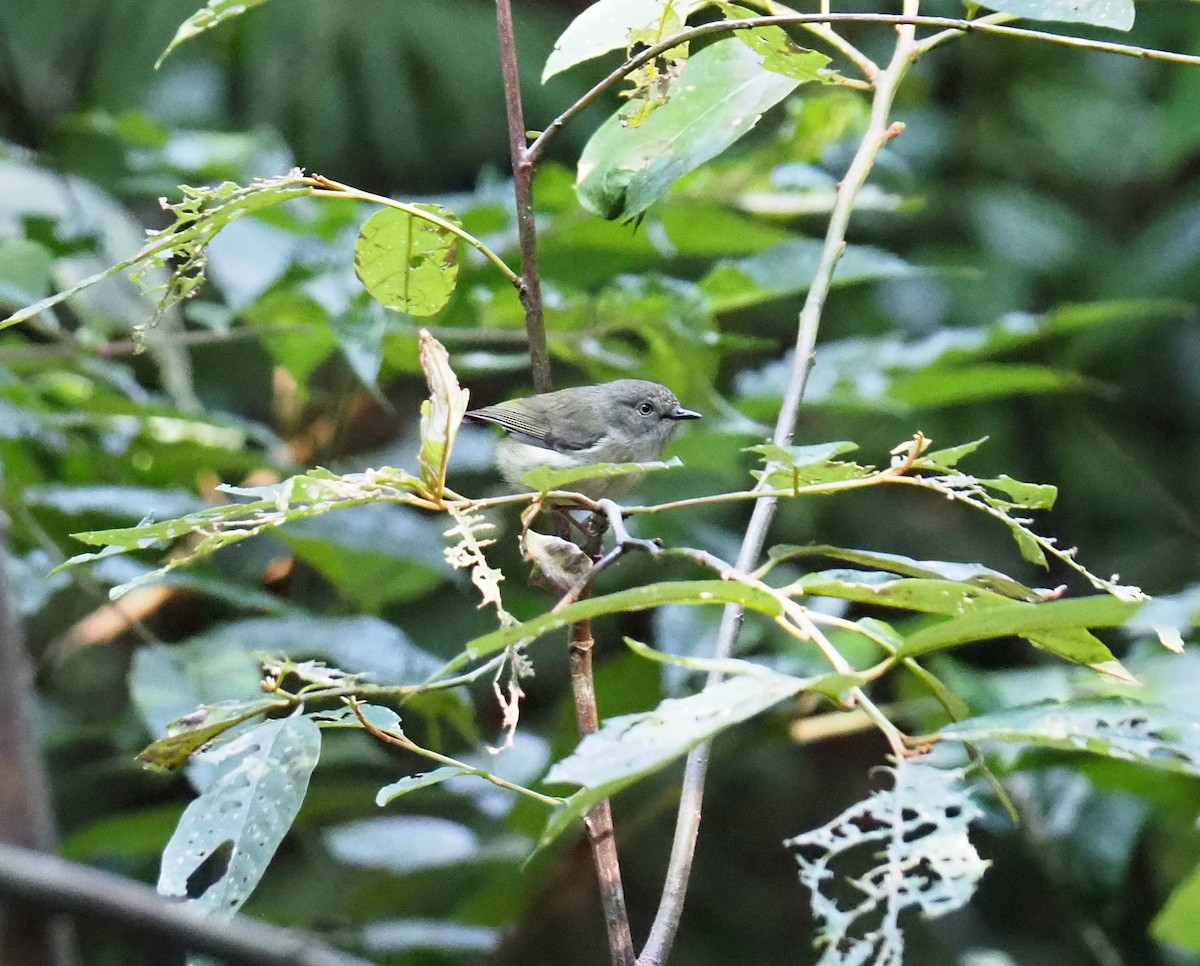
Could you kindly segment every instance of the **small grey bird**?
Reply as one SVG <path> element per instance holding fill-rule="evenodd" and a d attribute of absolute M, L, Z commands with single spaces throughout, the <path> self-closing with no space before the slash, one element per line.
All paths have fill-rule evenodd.
<path fill-rule="evenodd" d="M 504 479 L 519 488 L 523 474 L 539 466 L 561 469 L 599 463 L 641 462 L 658 460 L 681 420 L 702 418 L 700 413 L 683 408 L 673 392 L 661 384 L 646 380 L 622 379 L 606 383 L 561 390 L 508 401 L 466 412 L 468 418 L 497 425 L 507 433 L 497 446 L 497 464 Z M 580 481 L 573 489 L 594 499 L 623 497 L 638 484 L 640 474 Z"/>

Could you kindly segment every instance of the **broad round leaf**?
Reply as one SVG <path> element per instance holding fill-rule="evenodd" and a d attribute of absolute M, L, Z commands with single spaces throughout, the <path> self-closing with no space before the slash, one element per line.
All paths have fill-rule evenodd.
<path fill-rule="evenodd" d="M 431 222 L 398 209 L 384 208 L 370 217 L 360 231 L 356 246 L 355 259 L 356 273 L 371 296 L 388 307 L 414 315 L 427 316 L 440 311 L 448 302 L 457 282 L 458 264 L 458 239 L 453 233 Z M 444 220 L 454 220 L 451 213 L 437 205 L 416 205 Z"/>

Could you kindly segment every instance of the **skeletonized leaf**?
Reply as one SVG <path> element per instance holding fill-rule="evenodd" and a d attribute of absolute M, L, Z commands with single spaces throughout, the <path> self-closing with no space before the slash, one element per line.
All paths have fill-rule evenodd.
<path fill-rule="evenodd" d="M 230 916 L 242 905 L 260 879 L 299 810 L 320 751 L 320 730 L 306 716 L 294 716 L 267 722 L 205 756 L 218 767 L 215 777 L 200 796 L 189 804 L 163 854 L 158 890 L 163 895 L 179 898 L 190 897 L 189 886 L 197 872 L 218 860 L 224 863 L 223 873 L 198 896 L 190 896 L 191 903 L 224 916 Z"/>
<path fill-rule="evenodd" d="M 406 211 L 385 207 L 374 214 L 362 225 L 355 248 L 355 267 L 357 275 L 371 296 L 386 306 L 412 315 L 427 316 L 440 311 L 448 302 L 457 284 L 459 237 L 440 225 Z M 454 221 L 453 214 L 439 205 L 421 204 L 413 207 L 430 213 L 443 221 Z"/>
<path fill-rule="evenodd" d="M 785 841 L 798 862 L 800 881 L 811 891 L 813 915 L 820 924 L 819 942 L 825 947 L 818 966 L 862 966 L 867 963 L 896 966 L 903 962 L 904 937 L 898 921 L 904 910 L 916 909 L 929 919 L 965 906 L 990 862 L 981 859 L 968 838 L 969 823 L 982 814 L 962 788 L 962 770 L 942 770 L 918 763 L 900 762 L 892 770 L 893 788 L 876 792 L 824 826 Z M 861 872 L 863 863 L 870 863 L 866 872 Z"/>

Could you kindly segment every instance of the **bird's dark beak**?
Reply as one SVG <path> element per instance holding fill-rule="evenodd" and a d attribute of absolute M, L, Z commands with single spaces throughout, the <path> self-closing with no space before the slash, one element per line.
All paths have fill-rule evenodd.
<path fill-rule="evenodd" d="M 671 414 L 669 418 L 676 420 L 683 420 L 698 419 L 702 418 L 702 414 L 691 410 L 685 409 L 678 405 Z"/>

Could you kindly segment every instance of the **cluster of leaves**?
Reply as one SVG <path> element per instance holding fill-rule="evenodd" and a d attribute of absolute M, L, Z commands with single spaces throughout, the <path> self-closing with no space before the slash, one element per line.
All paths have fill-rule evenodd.
<path fill-rule="evenodd" d="M 932 695 L 940 709 L 915 747 L 952 759 L 944 770 L 904 760 L 898 745 L 893 786 L 793 842 L 826 942 L 825 962 L 899 961 L 902 911 L 944 912 L 967 901 L 984 866 L 964 836 L 975 810 L 949 746 L 1016 749 L 988 757 L 1002 779 L 1022 772 L 1032 752 L 1076 752 L 1194 779 L 1200 772 L 1196 714 L 1151 689 L 1106 695 L 1138 677 L 1093 631 L 1126 625 L 1175 645 L 1192 626 L 1194 601 L 1147 605 L 1136 590 L 1093 575 L 1029 524 L 1028 513 L 1052 507 L 1055 488 L 960 470 L 978 443 L 929 452 L 922 436 L 902 444 L 882 470 L 844 460 L 851 443 L 755 447 L 754 490 L 736 461 L 706 470 L 714 492 L 629 509 L 667 533 L 662 565 L 688 568 L 688 579 L 654 580 L 547 610 L 545 599 L 502 580 L 515 564 L 495 540 L 513 503 L 535 504 L 589 476 L 671 468 L 616 465 L 526 478 L 533 496 L 476 498 L 447 473 L 472 474 L 469 438 L 456 442 L 466 399 L 443 349 L 408 316 L 434 316 L 446 341 L 482 339 L 496 350 L 455 354 L 460 370 L 487 375 L 523 365 L 523 354 L 505 350 L 520 315 L 500 253 L 512 251 L 514 220 L 503 184 L 434 205 L 408 205 L 296 171 L 280 179 L 186 191 L 173 223 L 127 259 L 74 285 L 59 284 L 73 250 L 65 217 L 34 243 L 5 300 L 28 307 L 7 319 L 64 330 L 49 312 L 70 298 L 85 345 L 113 324 L 74 297 L 136 265 L 148 267 L 159 310 L 217 330 L 237 319 L 260 331 L 271 359 L 307 397 L 338 353 L 371 394 L 420 367 L 430 388 L 408 470 L 294 471 L 273 433 L 244 419 L 196 415 L 141 390 L 123 368 L 78 357 L 61 370 L 17 355 L 0 393 L 9 503 L 23 535 L 61 518 L 90 521 L 74 535 L 101 550 L 81 557 L 124 600 L 163 579 L 230 609 L 272 615 L 231 621 L 183 644 L 140 649 L 129 677 L 136 710 L 158 739 L 142 755 L 149 765 L 186 770 L 199 795 L 180 818 L 165 848 L 159 888 L 228 915 L 249 898 L 304 804 L 319 759 L 336 768 L 345 731 L 363 733 L 412 757 L 374 764 L 387 777 L 359 793 L 382 806 L 414 791 L 467 797 L 480 812 L 522 830 L 481 847 L 466 826 L 429 816 L 371 818 L 327 828 L 324 846 L 347 864 L 404 873 L 462 860 L 508 861 L 550 844 L 595 802 L 645 781 L 703 741 L 802 696 L 864 711 L 877 691 Z M 811 285 L 820 243 L 761 213 L 823 213 L 835 180 L 817 164 L 823 151 L 863 125 L 862 107 L 821 54 L 798 47 L 773 26 L 648 60 L 629 102 L 595 133 L 578 164 L 578 198 L 589 211 L 641 223 L 638 233 L 581 213 L 567 172 L 547 166 L 538 181 L 552 354 L 590 379 L 649 372 L 711 415 L 717 429 L 679 447 L 694 477 L 703 467 L 687 446 L 740 445 L 778 405 L 782 367 L 770 329 L 737 321 L 776 314 Z M 785 644 L 757 660 L 710 662 L 629 646 L 672 671 L 721 671 L 725 682 L 663 699 L 649 663 L 641 705 L 560 755 L 524 731 L 501 759 L 446 750 L 477 741 L 465 688 L 526 672 L 535 640 L 580 619 L 674 606 L 703 610 L 731 602 L 762 616 Z M 1181 316 L 1178 302 L 1113 300 L 916 338 L 847 336 L 824 346 L 807 395 L 813 407 L 887 414 L 1087 388 L 1073 368 L 1020 362 L 1020 353 L 1045 342 Z M 708 553 L 702 531 L 671 522 L 691 509 L 771 496 L 787 501 L 901 486 L 924 491 L 1004 523 L 1026 562 L 1080 575 L 1101 593 L 1076 597 L 1037 588 L 989 567 L 830 546 L 776 546 L 760 571 L 743 575 Z M 1018 638 L 1101 677 L 1039 703 L 1029 694 L 983 716 L 984 701 L 926 662 L 970 642 Z M 293 556 L 343 597 L 373 614 L 416 600 L 423 611 L 460 612 L 452 581 L 461 569 L 494 612 L 447 622 L 434 656 L 381 617 L 323 618 L 301 601 L 263 593 L 253 582 L 271 555 Z M 601 37 L 579 25 L 611 11 L 601 2 L 567 31 L 545 67 L 548 77 L 609 50 L 633 51 L 667 37 L 700 4 L 651 3 L 653 17 Z M 932 273 L 878 246 L 849 244 L 833 283 L 849 295 L 871 283 L 920 279 Z M 732 160 L 714 160 L 804 82 L 823 93 L 796 106 L 757 152 Z M 1125 27 L 1126 4 L 1021 4 L 993 5 L 1007 12 Z M 882 865 L 846 880 L 866 898 L 842 907 L 827 879 L 832 861 L 883 841 Z M 240 481 L 268 456 L 283 481 L 203 487 L 220 505 L 192 506 L 201 472 Z M 247 8 L 215 0 L 181 28 L 177 43 Z M 28 582 L 23 610 L 41 614 L 61 584 Z M 904 207 L 902 191 L 880 184 L 863 200 L 884 212 Z M 722 368 L 735 350 L 756 355 L 723 395 Z M 46 217 L 36 193 L 6 203 L 29 224 Z M 206 271 L 224 288 L 224 305 L 193 298 Z M 46 571 L 46 550 L 30 550 L 18 562 L 18 576 Z M 94 486 L 93 461 L 141 490 Z M 131 513 L 170 517 L 117 528 L 89 523 Z M 690 474 L 662 472 L 648 482 L 658 498 Z M 46 485 L 42 463 L 91 487 Z M 35 178 L 36 166 L 8 159 L 4 172 Z M 371 217 L 330 197 L 384 206 Z M 835 560 L 837 569 L 807 570 L 811 559 Z M 748 9 L 721 3 L 725 17 L 744 18 Z M 433 550 L 440 530 L 450 537 L 445 556 Z M 144 559 L 174 544 L 165 563 Z M 514 811 L 514 794 L 536 813 Z M 682 646 L 663 634 L 662 652 Z"/>

